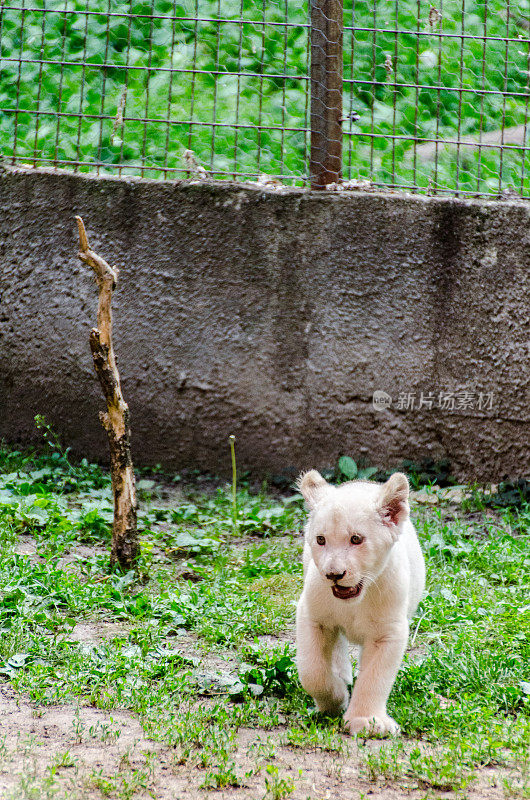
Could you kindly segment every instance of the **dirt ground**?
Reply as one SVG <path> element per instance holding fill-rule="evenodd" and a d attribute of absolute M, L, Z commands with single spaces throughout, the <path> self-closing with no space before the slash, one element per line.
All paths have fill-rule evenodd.
<path fill-rule="evenodd" d="M 230 798 L 234 800 L 251 800 L 291 798 L 295 800 L 325 800 L 339 798 L 346 800 L 389 800 L 393 798 L 458 798 L 498 800 L 505 797 L 502 786 L 502 771 L 485 768 L 470 788 L 460 792 L 443 792 L 416 788 L 403 782 L 398 786 L 379 778 L 376 782 L 370 781 L 365 773 L 354 742 L 345 736 L 345 753 L 327 752 L 320 749 L 298 748 L 285 744 L 282 728 L 267 732 L 244 728 L 240 729 L 237 748 L 233 755 L 236 775 L 242 776 L 241 785 L 217 789 L 203 787 L 206 772 L 192 759 L 182 765 L 178 751 L 146 738 L 138 719 L 129 712 L 117 710 L 107 712 L 88 707 L 56 706 L 34 706 L 5 683 L 0 688 L 0 800 L 47 800 L 55 797 L 73 800 L 95 800 L 102 797 L 168 800 L 188 800 Z M 117 625 L 110 623 L 105 626 L 88 624 L 78 625 L 71 637 L 80 641 L 97 641 L 120 632 Z M 267 764 L 273 762 L 277 769 L 274 773 L 277 784 L 283 780 L 283 792 L 267 783 Z M 364 746 L 376 749 L 382 745 L 377 741 L 370 741 Z"/>
<path fill-rule="evenodd" d="M 108 713 L 91 708 L 75 709 L 67 706 L 35 707 L 19 697 L 6 685 L 0 687 L 0 721 L 3 757 L 0 772 L 0 796 L 4 799 L 61 797 L 90 799 L 105 796 L 155 798 L 162 800 L 194 799 L 203 797 L 254 800 L 267 796 L 262 770 L 246 778 L 244 786 L 214 790 L 203 788 L 204 771 L 195 766 L 179 765 L 175 752 L 145 738 L 140 724 L 130 713 L 116 711 Z M 399 788 L 384 783 L 372 783 L 360 774 L 359 762 L 353 751 L 348 757 L 316 750 L 308 751 L 281 745 L 281 731 L 266 733 L 242 728 L 235 758 L 238 775 L 253 768 L 256 756 L 248 756 L 260 743 L 264 752 L 271 743 L 275 746 L 275 760 L 280 776 L 294 779 L 294 790 L 288 796 L 295 800 L 341 798 L 345 800 L 407 798 L 418 800 L 425 797 L 454 798 L 455 792 L 426 793 L 403 785 Z M 461 796 L 494 800 L 504 797 L 500 783 L 500 773 L 489 769 L 484 771 L 479 780 Z M 110 740 L 101 741 L 101 735 L 110 730 Z"/>

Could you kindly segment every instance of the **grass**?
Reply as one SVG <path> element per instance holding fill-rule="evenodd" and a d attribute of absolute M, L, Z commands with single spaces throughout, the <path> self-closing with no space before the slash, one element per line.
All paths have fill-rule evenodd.
<path fill-rule="evenodd" d="M 114 0 L 109 18 L 107 0 L 91 0 L 89 16 L 85 0 L 72 0 L 65 15 L 63 0 L 35 0 L 29 9 L 0 5 L 0 132 L 0 147 L 6 158 L 38 164 L 83 162 L 83 169 L 123 170 L 155 177 L 185 173 L 181 155 L 190 147 L 205 168 L 220 176 L 268 173 L 299 184 L 308 173 L 308 3 L 214 0 L 153 0 L 149 2 Z M 428 192 L 441 189 L 496 193 L 508 188 L 529 196 L 530 156 L 520 149 L 440 146 L 437 165 L 432 155 L 413 158 L 415 140 L 477 141 L 484 133 L 526 124 L 528 112 L 528 38 L 529 0 L 512 4 L 509 15 L 504 0 L 448 0 L 440 17 L 432 5 L 409 0 L 390 3 L 344 0 L 344 111 L 355 120 L 344 124 L 344 176 L 403 186 L 413 183 Z M 240 17 L 255 24 L 237 25 Z"/>
<path fill-rule="evenodd" d="M 41 710 L 57 703 L 80 709 L 73 721 L 72 746 L 55 754 L 45 778 L 27 771 L 25 796 L 54 796 L 57 777 L 75 769 L 75 742 L 121 743 L 120 725 L 112 721 L 85 723 L 82 709 L 133 712 L 150 740 L 171 751 L 175 770 L 199 770 L 203 791 L 259 783 L 259 797 L 290 797 L 302 775 L 282 770 L 278 752 L 334 754 L 336 773 L 354 756 L 360 761 L 362 780 L 464 796 L 486 769 L 498 771 L 507 796 L 529 796 L 530 698 L 529 510 L 525 505 L 482 517 L 462 511 L 448 524 L 444 507 L 413 512 L 428 566 L 427 592 L 412 626 L 413 639 L 391 696 L 389 709 L 405 734 L 398 740 L 381 743 L 350 739 L 341 732 L 340 721 L 320 717 L 299 685 L 294 664 L 293 609 L 302 585 L 299 532 L 305 515 L 301 503 L 241 487 L 237 494 L 238 527 L 234 529 L 232 487 L 222 485 L 205 495 L 187 483 L 176 493 L 172 482 L 144 477 L 140 515 L 142 555 L 138 574 L 108 571 L 110 502 L 108 474 L 88 463 L 72 464 L 54 445 L 46 456 L 3 449 L 0 456 L 0 679 Z M 156 790 L 152 761 L 149 756 L 110 775 L 104 770 L 82 778 L 94 796 L 139 797 Z M 111 637 L 80 642 L 73 634 L 78 625 L 104 626 L 119 623 Z M 249 729 L 261 737 L 249 745 L 242 763 L 240 734 Z"/>

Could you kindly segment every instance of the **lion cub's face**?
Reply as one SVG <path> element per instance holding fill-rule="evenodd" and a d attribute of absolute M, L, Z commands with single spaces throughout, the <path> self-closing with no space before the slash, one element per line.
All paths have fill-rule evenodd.
<path fill-rule="evenodd" d="M 313 470 L 300 477 L 299 487 L 311 511 L 306 530 L 306 540 L 310 548 L 312 558 L 322 577 L 328 582 L 335 597 L 345 600 L 361 597 L 364 588 L 376 579 L 384 567 L 391 548 L 396 540 L 409 513 L 408 500 L 409 488 L 407 478 L 402 474 L 396 473 L 383 485 L 360 481 L 347 483 L 337 487 L 330 486 L 319 473 Z"/>

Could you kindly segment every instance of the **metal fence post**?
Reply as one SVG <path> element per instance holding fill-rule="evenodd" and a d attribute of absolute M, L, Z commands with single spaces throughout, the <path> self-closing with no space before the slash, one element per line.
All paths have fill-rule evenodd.
<path fill-rule="evenodd" d="M 340 181 L 342 177 L 342 125 L 343 33 L 343 0 L 311 0 L 311 112 L 310 116 L 311 132 L 310 179 L 312 189 L 324 189 L 328 184 Z"/>

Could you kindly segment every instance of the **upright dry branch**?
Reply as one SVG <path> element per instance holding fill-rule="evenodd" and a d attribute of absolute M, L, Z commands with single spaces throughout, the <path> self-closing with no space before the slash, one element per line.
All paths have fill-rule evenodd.
<path fill-rule="evenodd" d="M 97 327 L 91 330 L 90 343 L 95 369 L 106 400 L 107 412 L 100 412 L 100 419 L 109 439 L 111 476 L 114 499 L 114 516 L 111 558 L 111 563 L 118 562 L 123 569 L 129 569 L 133 566 L 139 552 L 137 525 L 137 506 L 134 474 L 131 455 L 129 409 L 122 396 L 119 375 L 115 360 L 112 339 L 112 316 L 111 309 L 112 293 L 116 286 L 119 271 L 108 266 L 107 262 L 90 249 L 82 217 L 77 216 L 80 244 L 79 258 L 93 268 L 99 292 L 97 317 Z"/>

